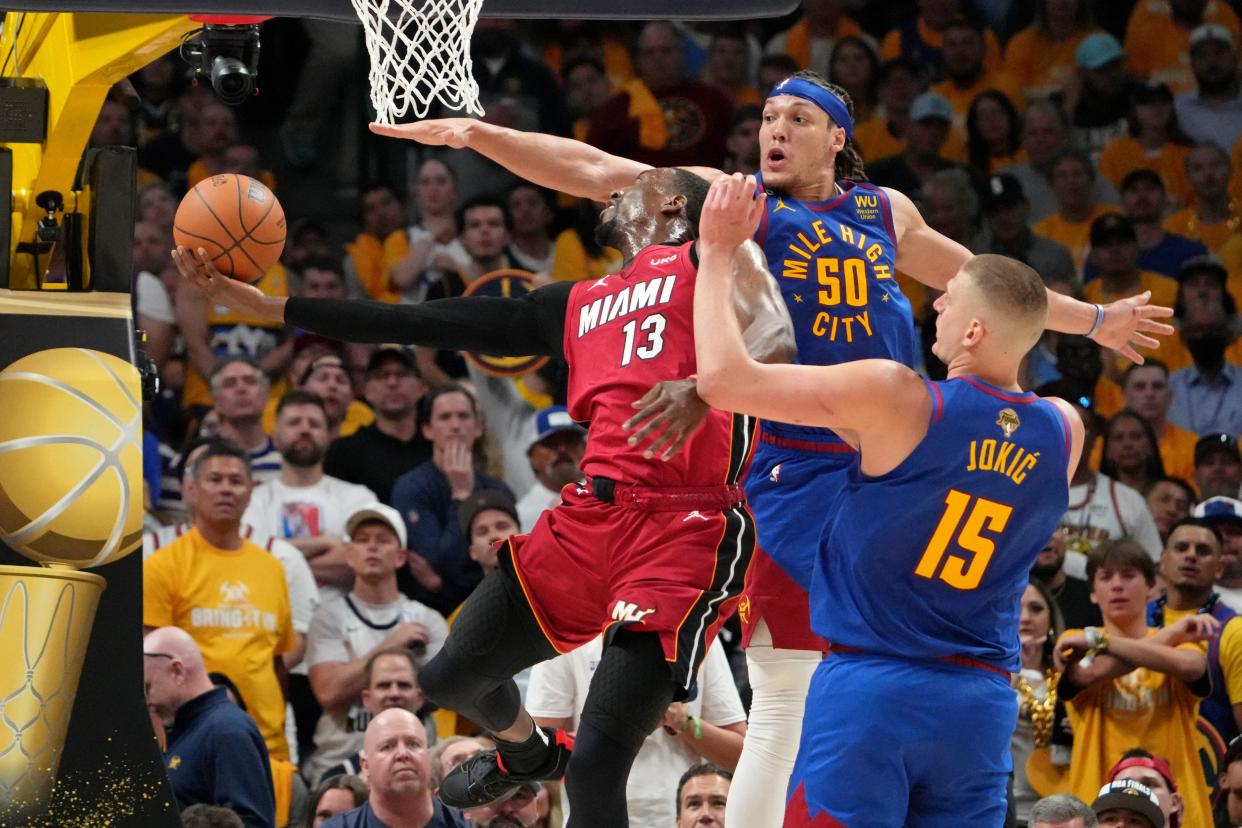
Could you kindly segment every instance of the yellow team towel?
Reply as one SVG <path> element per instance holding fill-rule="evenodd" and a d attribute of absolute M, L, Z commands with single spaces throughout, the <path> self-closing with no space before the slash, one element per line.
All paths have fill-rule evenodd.
<path fill-rule="evenodd" d="M 663 111 L 656 97 L 641 79 L 635 78 L 622 84 L 621 89 L 628 94 L 630 102 L 628 116 L 639 121 L 639 142 L 644 149 L 661 150 L 667 146 L 669 138 Z"/>

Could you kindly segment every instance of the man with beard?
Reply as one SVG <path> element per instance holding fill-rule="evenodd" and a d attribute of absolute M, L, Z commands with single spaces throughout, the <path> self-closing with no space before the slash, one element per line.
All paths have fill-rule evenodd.
<path fill-rule="evenodd" d="M 430 763 L 426 731 L 419 719 L 408 710 L 392 708 L 377 715 L 366 728 L 362 765 L 368 779 L 369 799 L 360 807 L 334 817 L 322 824 L 322 828 L 467 828 L 467 824 L 457 812 L 447 807 L 433 795 L 430 780 Z"/>
<path fill-rule="evenodd" d="M 1064 569 L 1066 554 L 1066 534 L 1064 528 L 1058 528 L 1039 553 L 1031 570 L 1032 577 L 1039 579 L 1048 587 L 1061 611 L 1066 626 L 1070 628 L 1080 628 L 1099 625 L 1102 621 L 1099 609 L 1091 600 L 1089 587 L 1084 580 L 1069 575 Z"/>
<path fill-rule="evenodd" d="M 273 441 L 282 458 L 280 473 L 275 479 L 255 487 L 244 517 L 245 522 L 264 532 L 286 540 L 301 550 L 306 557 L 321 589 L 321 598 L 333 597 L 337 591 L 323 592 L 326 586 L 347 586 L 352 580 L 353 574 L 346 561 L 345 519 L 358 508 L 378 499 L 370 489 L 325 475 L 323 461 L 329 441 L 328 418 L 322 401 L 315 393 L 296 389 L 285 394 L 279 402 Z"/>
<path fill-rule="evenodd" d="M 539 782 L 526 782 L 509 798 L 493 805 L 467 810 L 464 815 L 472 828 L 535 828 L 539 823 L 539 793 L 542 787 Z"/>
<path fill-rule="evenodd" d="M 1188 303 L 1183 310 L 1181 338 L 1192 357 L 1193 364 L 1175 372 L 1167 378 L 1172 398 L 1167 417 L 1179 426 L 1199 435 L 1213 433 L 1242 434 L 1242 367 L 1226 361 L 1226 350 L 1234 338 L 1221 304 Z"/>
<path fill-rule="evenodd" d="M 1166 231 L 1199 240 L 1213 253 L 1218 255 L 1230 237 L 1238 230 L 1239 217 L 1235 215 L 1229 191 L 1229 184 L 1232 170 L 1228 151 L 1212 143 L 1200 143 L 1192 147 L 1186 154 L 1184 161 L 1188 180 L 1194 193 L 1193 203 L 1165 219 L 1163 226 Z"/>
<path fill-rule="evenodd" d="M 363 394 L 375 412 L 375 423 L 359 428 L 353 435 L 332 440 L 324 460 L 324 471 L 331 476 L 369 488 L 377 494 L 380 502 L 390 504 L 392 485 L 397 477 L 430 457 L 430 444 L 417 427 L 417 405 L 425 390 L 412 351 L 404 347 L 388 345 L 378 348 L 368 360 L 363 386 Z"/>
<path fill-rule="evenodd" d="M 1197 142 L 1212 142 L 1228 152 L 1242 135 L 1242 85 L 1239 78 L 1238 61 L 1232 32 L 1218 24 L 1204 24 L 1191 33 L 1189 49 L 1191 65 L 1197 86 L 1195 91 L 1183 93 L 1174 102 L 1179 123 L 1185 133 Z"/>
<path fill-rule="evenodd" d="M 551 284 L 518 298 L 471 297 L 405 306 L 273 299 L 214 270 L 204 252 L 173 254 L 184 278 L 213 301 L 240 306 L 342 339 L 378 339 L 507 355 L 562 356 L 570 365 L 568 398 L 571 417 L 593 424 L 582 465 L 587 479 L 527 535 L 514 535 L 500 550 L 500 571 L 484 579 L 456 618 L 444 648 L 420 675 L 428 697 L 484 726 L 497 740 L 498 750 L 473 757 L 447 776 L 440 789 L 444 801 L 469 807 L 491 804 L 529 780 L 565 777 L 573 827 L 619 828 L 628 824 L 624 786 L 637 751 L 674 701 L 687 698 L 693 676 L 724 619 L 734 611 L 754 544 L 754 525 L 738 485 L 755 433 L 753 422 L 692 404 L 666 407 L 667 427 L 648 445 L 625 435 L 636 397 L 656 385 L 685 403 L 685 374 L 695 371 L 692 317 L 698 263 L 695 238 L 708 182 L 684 169 L 648 170 L 612 197 L 600 218 L 601 240 L 620 250 L 629 264 L 620 272 L 598 280 Z M 610 634 L 571 749 L 566 735 L 535 728 L 511 678 L 522 669 L 593 640 L 605 626 Z M 748 242 L 734 258 L 739 288 L 734 309 L 755 357 L 776 361 L 793 356 L 792 325 L 756 246 Z"/>
<path fill-rule="evenodd" d="M 284 731 L 285 702 L 276 670 L 278 656 L 293 649 L 296 643 L 283 567 L 275 557 L 241 535 L 242 517 L 252 486 L 245 452 L 223 442 L 211 444 L 191 464 L 193 510 L 190 530 L 143 561 L 143 625 L 147 630 L 176 625 L 194 637 L 208 670 L 225 673 L 234 683 L 243 697 L 251 700 L 251 712 L 273 758 L 290 759 Z"/>
<path fill-rule="evenodd" d="M 1203 644 L 1212 678 L 1212 692 L 1200 705 L 1200 715 L 1210 723 L 1226 745 L 1239 733 L 1234 714 L 1234 700 L 1242 704 L 1242 622 L 1232 620 L 1237 615 L 1214 589 L 1224 569 L 1223 540 L 1220 534 L 1208 521 L 1188 517 L 1175 526 L 1170 533 L 1158 564 L 1158 571 L 1166 586 L 1165 594 L 1148 605 L 1148 625 L 1161 629 L 1195 613 L 1210 615 L 1222 624 L 1219 634 Z"/>
<path fill-rule="evenodd" d="M 571 419 L 566 406 L 551 406 L 538 412 L 535 425 L 536 434 L 528 449 L 528 458 L 537 482 L 517 502 L 519 525 L 529 528 L 533 527 L 542 513 L 559 502 L 562 487 L 581 480 L 582 471 L 579 466 L 586 448 L 586 431 Z"/>

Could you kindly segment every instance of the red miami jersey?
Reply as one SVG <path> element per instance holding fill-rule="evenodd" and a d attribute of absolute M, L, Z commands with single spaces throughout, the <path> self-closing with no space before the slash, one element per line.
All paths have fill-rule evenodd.
<path fill-rule="evenodd" d="M 565 325 L 564 352 L 569 365 L 568 410 L 574 420 L 589 426 L 589 440 L 581 467 L 587 475 L 651 487 L 706 487 L 737 482 L 750 459 L 757 423 L 756 419 L 713 409 L 678 453 L 668 461 L 643 456 L 645 444 L 630 448 L 624 423 L 638 411 L 632 405 L 660 381 L 685 379 L 696 373 L 693 302 L 698 263 L 693 241 L 679 245 L 660 244 L 646 247 L 619 272 L 599 279 L 576 283 L 570 294 Z"/>

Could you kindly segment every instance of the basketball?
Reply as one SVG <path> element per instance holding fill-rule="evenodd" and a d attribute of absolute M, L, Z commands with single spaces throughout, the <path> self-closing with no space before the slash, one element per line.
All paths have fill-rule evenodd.
<path fill-rule="evenodd" d="M 255 283 L 278 261 L 284 246 L 286 235 L 286 221 L 283 209 L 273 193 L 261 182 L 244 175 L 222 174 L 205 179 L 188 192 L 181 202 L 175 215 L 173 233 L 176 244 L 194 251 L 204 248 L 216 267 L 224 274 L 248 283 Z"/>
<path fill-rule="evenodd" d="M 141 392 L 137 370 L 128 362 L 107 353 L 81 348 L 55 348 L 24 356 L 0 371 L 0 396 L 4 398 L 6 415 L 0 419 L 0 540 L 36 562 L 66 564 L 77 568 L 103 565 L 124 556 L 141 545 L 143 506 L 141 456 Z"/>

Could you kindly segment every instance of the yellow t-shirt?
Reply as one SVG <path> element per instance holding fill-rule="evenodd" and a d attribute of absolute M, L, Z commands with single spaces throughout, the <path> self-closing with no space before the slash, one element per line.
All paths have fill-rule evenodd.
<path fill-rule="evenodd" d="M 620 269 L 623 261 L 621 254 L 613 248 L 604 247 L 599 257 L 590 257 L 576 231 L 571 229 L 563 231 L 556 237 L 551 272 L 553 279 L 560 281 L 576 281 L 599 278 Z"/>
<path fill-rule="evenodd" d="M 1226 289 L 1234 299 L 1236 306 L 1242 310 L 1242 234 L 1233 234 L 1226 240 L 1217 253 L 1225 265 L 1228 275 Z"/>
<path fill-rule="evenodd" d="M 1083 221 L 1071 222 L 1063 218 L 1059 212 L 1054 212 L 1036 224 L 1032 229 L 1035 234 L 1059 243 L 1066 247 L 1071 253 L 1077 273 L 1081 277 L 1086 259 L 1090 249 L 1089 237 L 1091 224 L 1099 217 L 1110 212 L 1119 212 L 1115 206 L 1103 204 L 1096 204 L 1091 212 Z"/>
<path fill-rule="evenodd" d="M 1131 14 L 1125 34 L 1124 49 L 1130 70 L 1152 83 L 1162 82 L 1168 85 L 1175 94 L 1193 90 L 1196 86 L 1189 59 L 1189 41 L 1193 28 L 1184 28 L 1174 23 L 1169 0 L 1140 0 Z M 1229 29 L 1236 44 L 1242 39 L 1242 26 L 1237 15 L 1224 0 L 1208 0 L 1203 17 L 1205 23 L 1217 23 Z"/>
<path fill-rule="evenodd" d="M 1193 452 L 1198 436 L 1167 422 L 1165 432 L 1158 440 L 1158 449 L 1166 474 L 1193 483 L 1194 477 Z M 1096 440 L 1090 459 L 1090 466 L 1098 472 L 1103 450 L 1103 440 Z M 1110 417 L 1124 407 L 1124 394 L 1118 389 L 1122 400 L 1111 413 L 1104 415 Z"/>
<path fill-rule="evenodd" d="M 906 145 L 905 139 L 892 135 L 885 118 L 877 116 L 861 122 L 855 129 L 854 140 L 865 162 L 872 162 L 882 158 L 902 153 Z M 967 160 L 967 151 L 966 140 L 962 131 L 952 126 L 944 145 L 941 150 L 942 157 L 959 164 L 965 164 Z"/>
<path fill-rule="evenodd" d="M 1136 169 L 1147 168 L 1154 170 L 1162 179 L 1170 198 L 1183 205 L 1191 203 L 1194 195 L 1185 173 L 1184 161 L 1189 148 L 1180 144 L 1166 143 L 1155 156 L 1149 156 L 1137 138 L 1126 135 L 1109 142 L 1103 149 L 1098 166 L 1101 173 L 1119 189 L 1125 176 Z"/>
<path fill-rule="evenodd" d="M 1232 235 L 1236 235 L 1242 227 L 1242 218 L 1236 216 L 1211 224 L 1202 224 L 1193 206 L 1182 209 L 1168 217 L 1163 224 L 1163 228 L 1168 232 L 1186 236 L 1200 241 L 1213 253 L 1219 254 Z"/>
<path fill-rule="evenodd" d="M 351 260 L 359 282 L 370 299 L 396 304 L 400 299 L 400 295 L 389 286 L 389 271 L 392 266 L 406 257 L 409 252 L 408 235 L 403 228 L 391 232 L 382 240 L 370 233 L 359 233 L 353 242 L 346 244 L 346 251 Z"/>
<path fill-rule="evenodd" d="M 284 324 L 245 315 L 220 305 L 211 305 L 208 309 L 207 327 L 211 350 L 218 357 L 240 356 L 256 362 L 279 344 Z M 207 380 L 191 366 L 187 370 L 181 405 L 186 408 L 196 405 L 212 406 L 212 397 Z M 267 296 L 284 297 L 289 295 L 287 270 L 278 262 L 255 285 Z"/>
<path fill-rule="evenodd" d="M 1064 40 L 1052 40 L 1039 33 L 1036 26 L 1032 25 L 1014 35 L 1007 45 L 1004 54 L 1004 70 L 1015 78 L 1021 86 L 1025 99 L 1032 100 L 1045 97 L 1064 88 L 1076 72 L 1076 51 L 1082 40 L 1101 29 L 1093 27 L 1077 31 Z"/>
<path fill-rule="evenodd" d="M 988 29 L 984 31 L 985 55 L 984 61 L 986 70 L 990 73 L 1000 71 L 1002 67 L 1002 56 L 999 42 L 992 30 Z M 880 57 L 883 62 L 902 57 L 902 32 L 900 27 L 890 30 L 881 41 Z M 918 36 L 932 48 L 939 50 L 943 43 L 943 32 L 932 29 L 920 16 L 917 21 Z"/>
<path fill-rule="evenodd" d="M 954 109 L 954 126 L 962 130 L 966 130 L 966 117 L 970 106 L 978 95 L 987 90 L 994 90 L 1002 93 L 1008 98 L 1018 112 L 1022 112 L 1024 102 L 1021 85 L 1017 79 L 1005 72 L 984 73 L 973 85 L 964 88 L 949 80 L 933 85 L 930 90 L 945 97 Z"/>
<path fill-rule="evenodd" d="M 1069 792 L 1085 801 L 1092 801 L 1105 781 L 1108 771 L 1128 748 L 1140 746 L 1168 760 L 1187 806 L 1182 823 L 1187 826 L 1209 826 L 1211 821 L 1206 779 L 1199 759 L 1196 723 L 1201 699 L 1183 682 L 1166 674 L 1142 668 L 1110 681 L 1099 681 L 1081 691 L 1066 703 L 1075 739 L 1069 775 Z M 1184 644 L 1182 648 L 1199 650 L 1196 644 Z M 1148 629 L 1149 637 L 1158 630 Z"/>
<path fill-rule="evenodd" d="M 271 757 L 289 760 L 284 731 L 285 701 L 275 672 L 274 659 L 295 646 L 287 587 L 282 564 L 260 546 L 243 539 L 241 550 L 227 551 L 212 546 L 195 528 L 155 552 L 143 562 L 143 624 L 150 627 L 177 626 L 192 636 L 201 650 L 208 670 L 222 672 L 235 683 L 266 742 Z"/>

